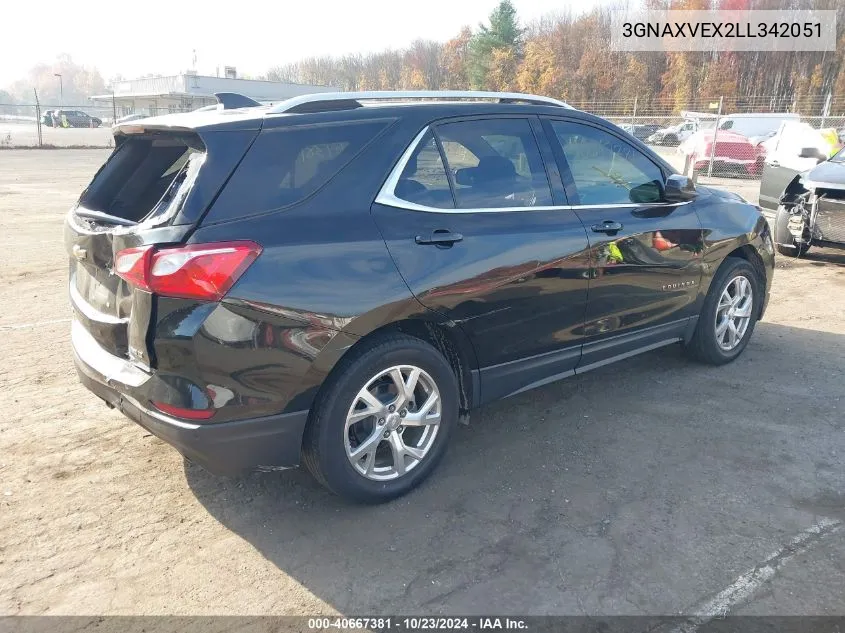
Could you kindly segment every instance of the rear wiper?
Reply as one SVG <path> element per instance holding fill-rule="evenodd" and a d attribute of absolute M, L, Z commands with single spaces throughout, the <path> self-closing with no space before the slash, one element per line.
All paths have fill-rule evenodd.
<path fill-rule="evenodd" d="M 93 210 L 79 208 L 74 212 L 77 217 L 88 219 L 100 222 L 123 226 L 134 226 L 138 224 L 137 222 L 116 216 Z"/>

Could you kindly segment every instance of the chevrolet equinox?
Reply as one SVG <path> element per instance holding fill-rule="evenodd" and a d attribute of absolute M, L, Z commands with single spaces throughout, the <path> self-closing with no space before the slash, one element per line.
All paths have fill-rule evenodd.
<path fill-rule="evenodd" d="M 665 345 L 679 343 L 693 359 L 718 366 L 740 356 L 766 306 L 774 268 L 773 242 L 760 209 L 733 194 L 702 186 L 681 175 L 640 141 L 608 122 L 548 98 L 509 92 L 319 93 L 264 107 L 237 95 L 221 95 L 217 108 L 117 124 L 114 150 L 66 217 L 65 244 L 69 256 L 73 351 L 81 382 L 106 402 L 213 473 L 292 468 L 302 463 L 329 490 L 355 501 L 380 502 L 405 494 L 428 476 L 442 457 L 459 418 L 475 407 Z"/>

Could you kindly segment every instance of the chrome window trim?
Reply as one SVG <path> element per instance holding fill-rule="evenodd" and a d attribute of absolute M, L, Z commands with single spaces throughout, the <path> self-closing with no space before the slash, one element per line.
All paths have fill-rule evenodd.
<path fill-rule="evenodd" d="M 692 200 L 674 203 L 667 202 L 647 203 L 629 203 L 562 205 L 480 208 L 439 208 L 415 203 L 397 197 L 394 192 L 403 171 L 417 147 L 430 129 L 428 124 L 416 136 L 397 162 L 375 199 L 375 203 L 390 207 L 422 212 L 451 214 L 460 213 L 483 213 L 506 212 L 541 211 L 591 209 L 640 208 L 679 206 L 690 204 Z"/>

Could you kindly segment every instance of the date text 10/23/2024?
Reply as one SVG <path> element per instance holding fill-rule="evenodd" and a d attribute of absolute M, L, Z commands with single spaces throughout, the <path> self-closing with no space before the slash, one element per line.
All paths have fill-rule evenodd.
<path fill-rule="evenodd" d="M 337 630 L 348 631 L 352 630 L 399 631 L 437 631 L 460 630 L 526 630 L 528 626 L 525 620 L 520 618 L 498 617 L 428 617 L 424 616 L 414 617 L 402 616 L 404 617 L 317 617 L 308 619 L 308 629 L 313 630 Z"/>

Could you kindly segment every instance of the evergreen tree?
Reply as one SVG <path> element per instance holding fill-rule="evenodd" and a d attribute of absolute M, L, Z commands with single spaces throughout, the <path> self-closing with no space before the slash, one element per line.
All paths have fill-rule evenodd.
<path fill-rule="evenodd" d="M 499 51 L 496 56 L 499 59 L 509 58 L 520 59 L 523 30 L 519 25 L 516 10 L 510 0 L 501 0 L 499 4 L 492 12 L 489 17 L 490 26 L 481 25 L 470 41 L 467 65 L 467 73 L 471 89 L 488 89 L 491 84 L 490 70 L 495 51 Z M 511 84 L 515 82 L 515 76 L 503 78 L 499 75 L 494 83 L 501 85 L 502 83 Z"/>

